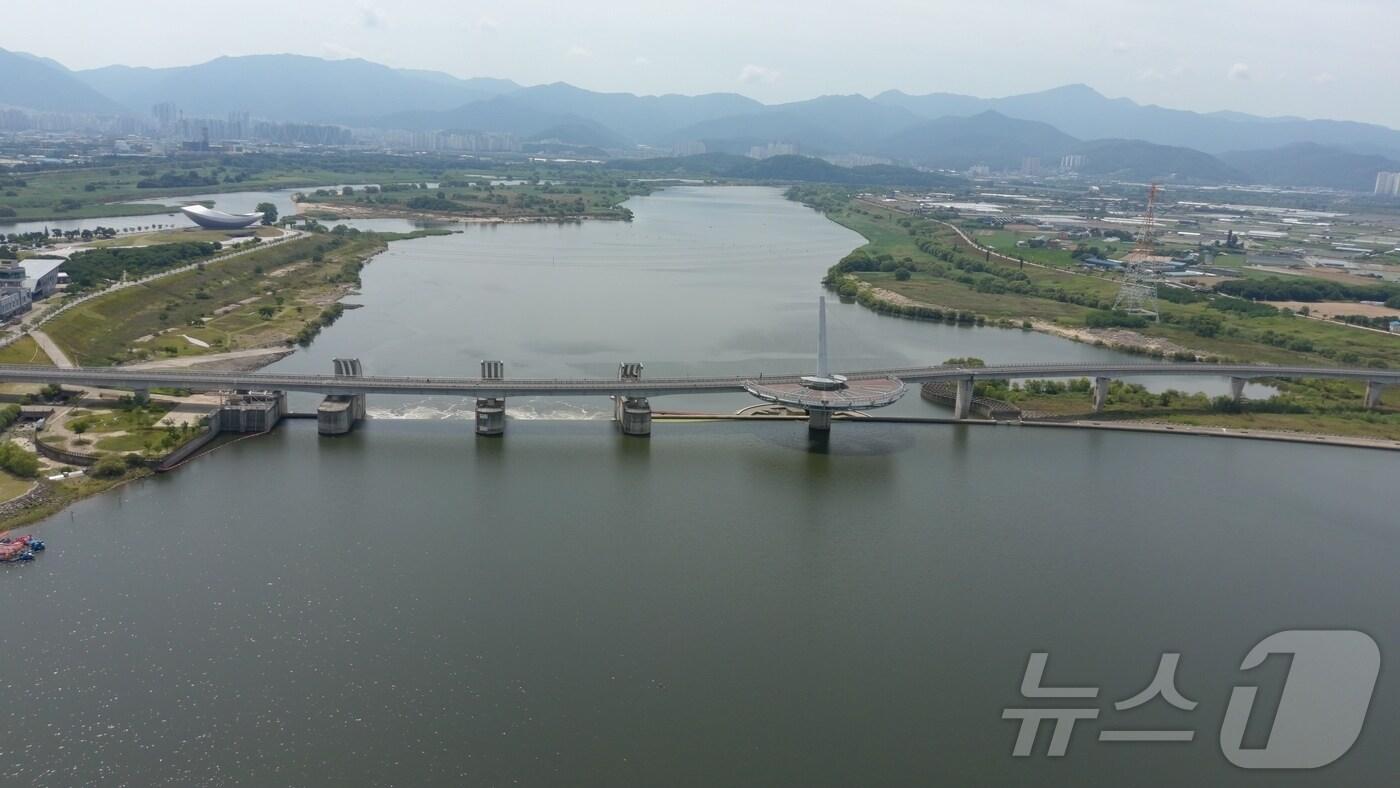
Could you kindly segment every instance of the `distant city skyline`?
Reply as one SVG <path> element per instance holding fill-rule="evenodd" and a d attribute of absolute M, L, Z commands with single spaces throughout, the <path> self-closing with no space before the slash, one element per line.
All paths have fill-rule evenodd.
<path fill-rule="evenodd" d="M 1268 0 L 1180 0 L 1170 3 L 1075 1 L 1050 4 L 1019 0 L 971 5 L 964 2 L 893 0 L 872 13 L 850 6 L 827 8 L 791 0 L 692 3 L 622 0 L 595 7 L 524 0 L 509 4 L 446 0 L 302 0 L 294 5 L 248 0 L 235 15 L 220 7 L 161 0 L 130 6 L 95 0 L 55 0 L 34 13 L 10 13 L 0 29 L 0 47 L 52 58 L 75 70 L 115 64 L 156 67 L 188 65 L 227 55 L 290 53 L 332 58 L 357 57 L 395 67 L 437 70 L 461 77 L 492 76 L 533 84 L 562 81 L 592 90 L 645 94 L 735 92 L 770 104 L 844 93 L 875 94 L 891 88 L 911 93 L 947 92 L 996 97 L 1082 82 L 1109 96 L 1199 112 L 1225 111 L 1374 122 L 1400 129 L 1400 105 L 1378 99 L 1383 89 L 1400 81 L 1400 59 L 1394 58 L 1391 33 L 1400 23 L 1400 5 L 1386 0 Z"/>

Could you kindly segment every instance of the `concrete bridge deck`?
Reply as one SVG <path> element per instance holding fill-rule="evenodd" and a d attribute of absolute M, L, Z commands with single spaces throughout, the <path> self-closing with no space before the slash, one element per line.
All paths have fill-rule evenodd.
<path fill-rule="evenodd" d="M 0 365 L 0 381 L 12 383 L 63 384 L 124 389 L 181 388 L 206 391 L 221 390 L 292 391 L 345 396 L 374 394 L 495 398 L 529 396 L 620 396 L 640 398 L 679 394 L 742 393 L 750 380 L 776 384 L 800 382 L 800 375 L 715 377 L 650 378 L 642 380 L 594 379 L 498 379 L 439 377 L 344 376 L 324 375 L 77 367 L 64 369 L 26 365 Z M 1400 383 L 1400 370 L 1257 365 L 1169 363 L 1143 363 L 1003 364 L 977 368 L 937 366 L 884 369 L 847 373 L 849 380 L 895 377 L 908 383 L 984 379 L 1073 378 L 1123 378 L 1159 375 L 1221 377 L 1245 380 L 1268 378 L 1315 378 L 1351 380 L 1388 386 Z"/>

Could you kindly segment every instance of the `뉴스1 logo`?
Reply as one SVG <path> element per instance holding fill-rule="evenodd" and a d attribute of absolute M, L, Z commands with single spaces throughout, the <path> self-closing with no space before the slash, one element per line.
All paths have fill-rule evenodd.
<path fill-rule="evenodd" d="M 1372 637 L 1355 630 L 1287 630 L 1267 637 L 1248 652 L 1239 668 L 1246 671 L 1259 667 L 1270 655 L 1291 654 L 1292 661 L 1265 747 L 1245 748 L 1242 743 L 1259 687 L 1239 684 L 1233 688 L 1219 733 L 1220 750 L 1232 764 L 1245 769 L 1307 770 L 1326 766 L 1344 756 L 1359 737 L 1371 701 L 1380 666 L 1380 651 Z M 1042 722 L 1054 722 L 1045 754 L 1051 758 L 1065 755 L 1077 721 L 1098 719 L 1101 710 L 1089 704 L 1055 708 L 1003 708 L 1002 719 L 1021 721 L 1012 751 L 1014 757 L 1030 757 Z M 1190 713 L 1199 704 L 1183 695 L 1175 686 L 1180 653 L 1164 653 L 1151 682 L 1136 695 L 1113 704 L 1116 712 L 1129 711 L 1159 698 L 1176 708 Z M 1092 700 L 1098 697 L 1099 687 L 1047 687 L 1042 684 L 1049 654 L 1037 651 L 1029 656 L 1020 691 L 1025 699 Z M 1102 729 L 1097 738 L 1102 743 L 1133 742 L 1167 743 L 1194 741 L 1196 730 Z"/>

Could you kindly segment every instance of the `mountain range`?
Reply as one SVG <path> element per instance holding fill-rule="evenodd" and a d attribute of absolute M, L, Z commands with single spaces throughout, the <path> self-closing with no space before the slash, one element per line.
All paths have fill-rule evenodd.
<path fill-rule="evenodd" d="M 1400 169 L 1400 131 L 1373 124 L 1288 117 L 1264 117 L 1232 112 L 1198 113 L 1109 98 L 1082 84 L 995 99 L 948 93 L 913 95 L 893 90 L 873 96 L 835 95 L 769 106 L 734 93 L 647 96 L 589 91 L 562 82 L 531 87 L 495 78 L 462 79 L 441 72 L 393 68 L 360 59 L 331 60 L 295 55 L 224 56 L 199 65 L 165 68 L 115 66 L 75 71 L 47 58 L 0 49 L 0 105 L 44 111 L 100 115 L 147 115 L 154 104 L 173 102 L 188 117 L 221 117 L 239 111 L 266 120 L 337 124 L 353 128 L 510 132 L 522 138 L 627 152 L 639 146 L 694 149 L 696 142 L 713 152 L 743 154 L 756 145 L 791 143 L 810 154 L 862 154 L 933 169 L 963 169 L 980 163 L 996 169 L 1014 169 L 1030 158 L 1052 168 L 1065 156 L 1077 155 L 1081 174 L 1207 182 L 1251 182 L 1370 191 L 1377 170 Z"/>

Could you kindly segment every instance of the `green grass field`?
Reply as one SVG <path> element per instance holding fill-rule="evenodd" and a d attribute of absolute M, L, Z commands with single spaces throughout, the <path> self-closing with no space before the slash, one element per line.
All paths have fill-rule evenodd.
<path fill-rule="evenodd" d="M 11 344 L 0 349 L 0 363 L 9 364 L 34 364 L 48 366 L 53 366 L 53 362 L 30 336 L 23 336 Z"/>
<path fill-rule="evenodd" d="M 1073 258 L 1071 250 L 1044 248 L 1017 247 L 1019 241 L 1031 239 L 1048 233 L 1015 232 L 1004 230 L 979 230 L 974 227 L 964 227 L 964 231 L 981 244 L 1008 256 L 1021 258 L 1030 262 L 1062 268 L 1079 268 L 1079 262 Z M 1100 239 L 1089 239 L 1082 242 L 1087 245 L 1099 247 L 1103 255 L 1113 256 L 1125 253 L 1130 249 L 1121 244 L 1106 243 Z"/>
<path fill-rule="evenodd" d="M 99 411 L 75 410 L 70 413 L 67 422 L 70 428 L 77 422 L 81 421 L 87 425 L 87 433 L 95 434 L 146 429 L 154 427 L 174 407 L 171 403 L 153 402 L 142 407 L 136 408 Z"/>
<path fill-rule="evenodd" d="M 282 344 L 313 319 L 348 285 L 343 280 L 343 265 L 363 260 L 385 247 L 385 238 L 374 234 L 340 237 L 323 234 L 301 239 L 102 296 L 66 312 L 45 326 L 45 331 L 79 365 L 103 365 L 156 356 L 199 355 L 243 348 Z M 207 349 L 190 342 L 186 336 L 208 343 Z"/>
<path fill-rule="evenodd" d="M 0 502 L 8 501 L 25 493 L 35 483 L 31 480 L 20 479 L 6 472 L 0 472 Z"/>
<path fill-rule="evenodd" d="M 1085 317 L 1091 310 L 1081 306 L 1043 299 L 1008 298 L 1004 295 L 981 293 L 955 281 L 922 273 L 914 273 L 909 280 L 900 282 L 890 273 L 871 272 L 859 274 L 860 279 L 878 287 L 927 305 L 948 309 L 973 311 L 993 320 L 1005 319 L 1016 320 L 1035 318 L 1068 325 L 1082 326 Z"/>

